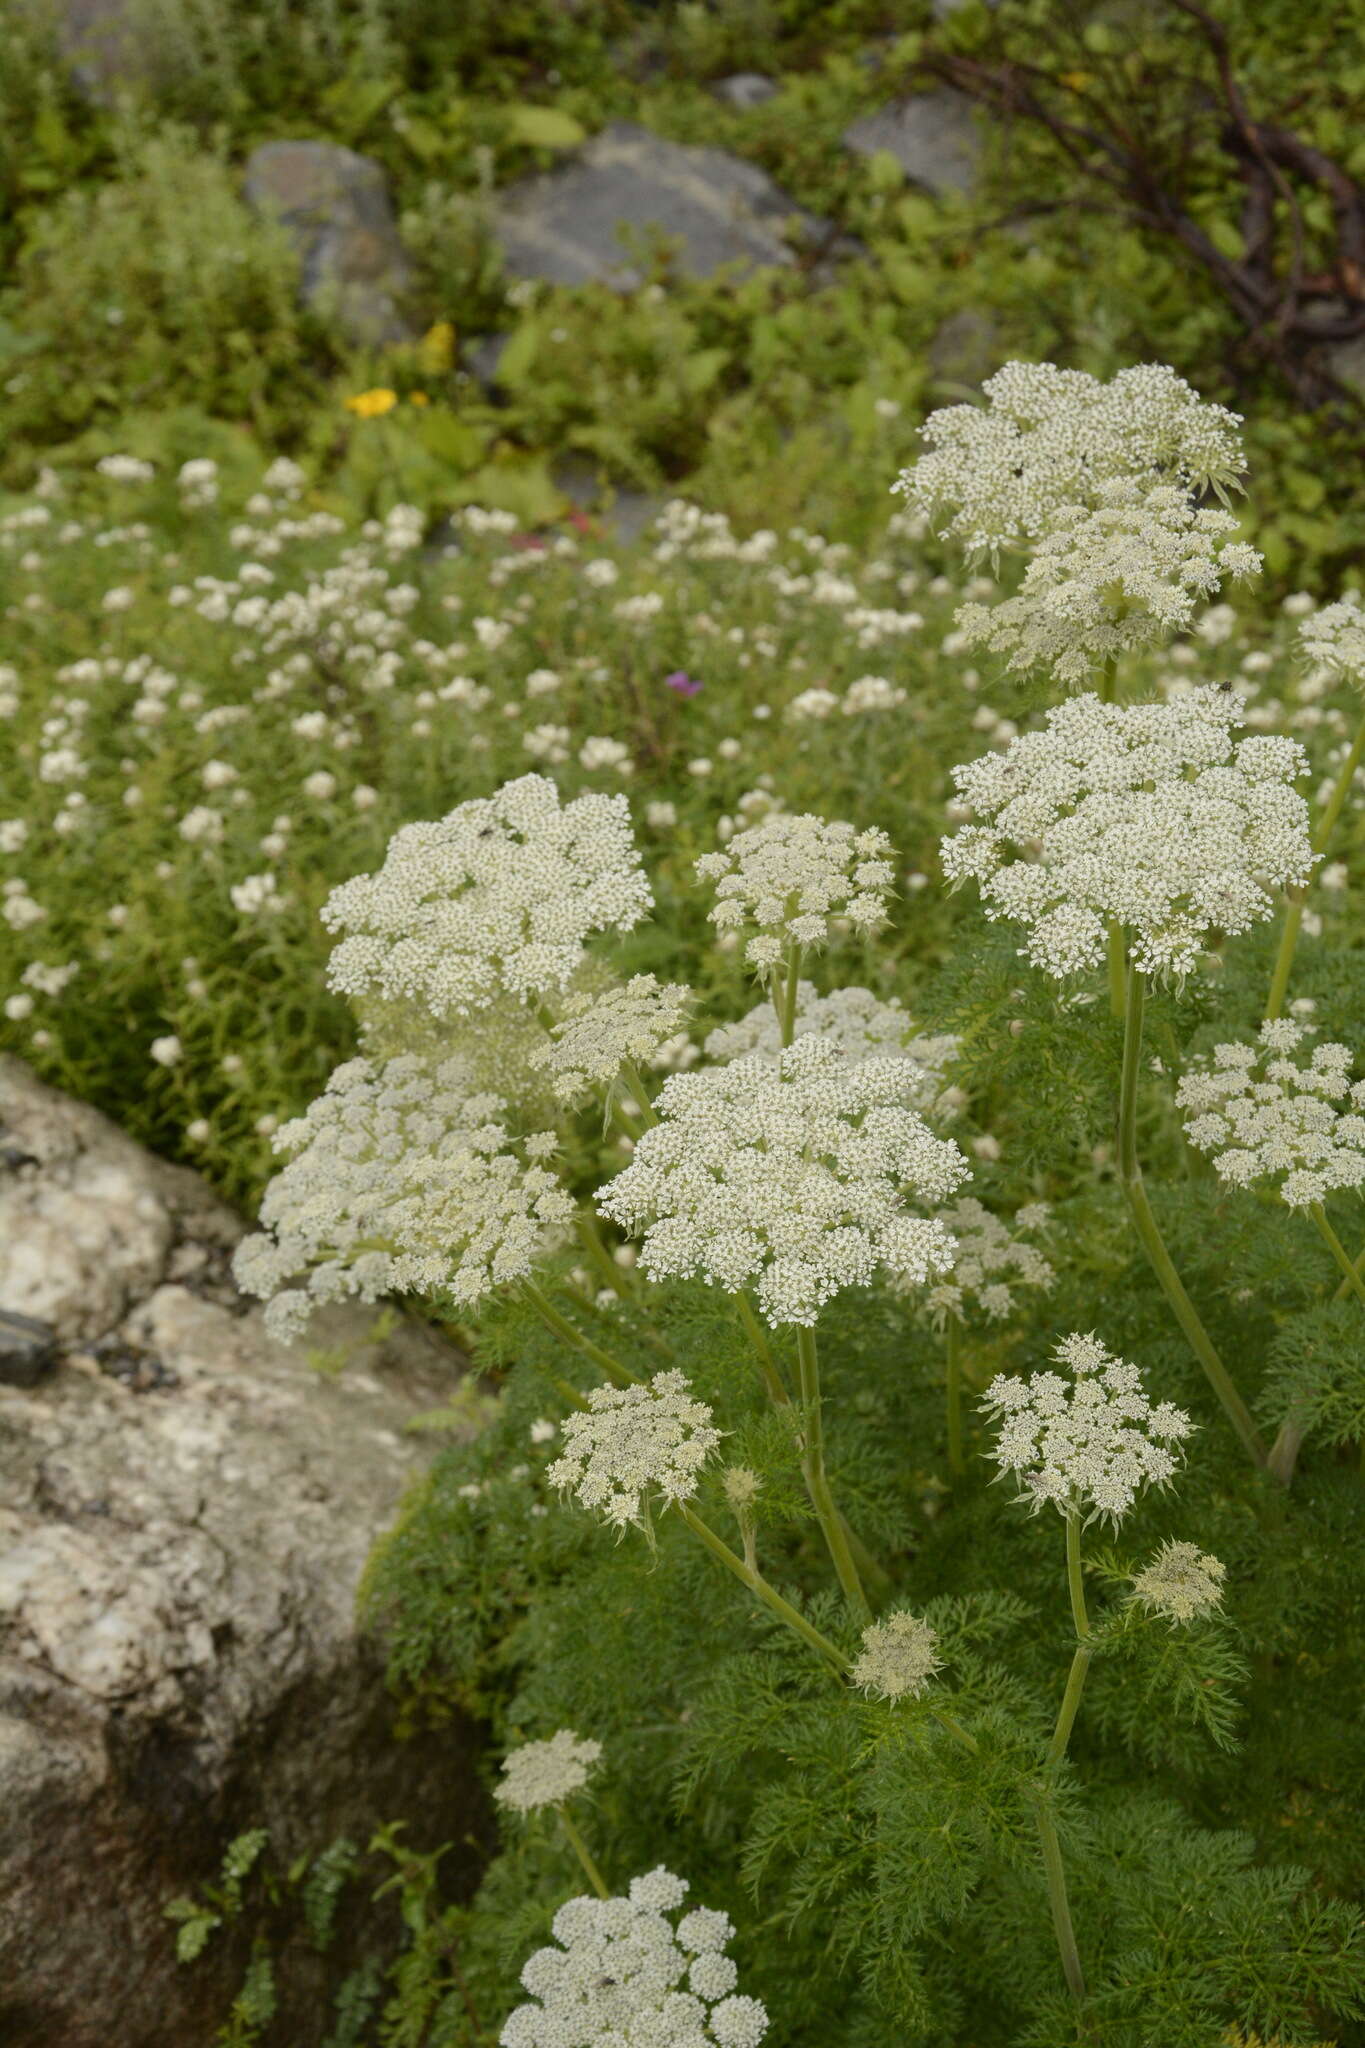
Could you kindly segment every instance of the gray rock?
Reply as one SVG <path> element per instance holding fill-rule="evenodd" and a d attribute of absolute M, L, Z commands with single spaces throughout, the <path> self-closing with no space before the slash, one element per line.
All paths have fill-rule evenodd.
<path fill-rule="evenodd" d="M 51 1325 L 42 1321 L 0 1309 L 0 1384 L 22 1387 L 34 1386 L 53 1369 L 56 1353 L 56 1333 Z"/>
<path fill-rule="evenodd" d="M 976 389 L 1000 366 L 1003 359 L 997 324 L 990 314 L 973 308 L 963 308 L 945 318 L 935 333 L 928 351 L 931 372 L 936 381 L 956 387 L 960 396 L 964 388 Z"/>
<path fill-rule="evenodd" d="M 599 280 L 626 291 L 643 281 L 618 237 L 622 225 L 644 232 L 654 225 L 683 240 L 678 264 L 687 275 L 705 278 L 727 263 L 741 263 L 745 275 L 756 267 L 789 265 L 796 259 L 784 230 L 792 226 L 808 243 L 821 240 L 828 226 L 800 209 L 763 171 L 718 148 L 675 144 L 632 124 L 615 121 L 589 142 L 569 166 L 507 188 L 492 222 L 509 274 L 567 284 Z"/>
<path fill-rule="evenodd" d="M 148 32 L 138 0 L 25 0 L 29 18 L 55 34 L 57 48 L 79 90 L 95 105 L 109 107 L 122 89 L 137 98 L 153 90 L 166 76 L 166 60 L 154 34 Z"/>
<path fill-rule="evenodd" d="M 398 311 L 396 297 L 410 284 L 410 267 L 396 230 L 384 169 L 374 161 L 342 147 L 318 141 L 278 141 L 254 149 L 245 168 L 244 194 L 254 209 L 279 219 L 301 256 L 303 300 L 338 325 L 348 339 L 366 346 L 415 339 L 415 330 Z"/>
<path fill-rule="evenodd" d="M 404 1424 L 452 1397 L 460 1359 L 429 1330 L 401 1321 L 386 1335 L 360 1304 L 322 1310 L 311 1341 L 348 1354 L 345 1370 L 324 1373 L 264 1336 L 260 1306 L 237 1295 L 228 1261 L 246 1225 L 191 1172 L 150 1157 L 94 1110 L 44 1087 L 18 1059 L 0 1055 L 0 1120 L 32 1160 L 0 1180 L 0 1305 L 51 1323 L 58 1353 L 52 1376 L 30 1389 L 0 1384 L 0 1940 L 0 2038 L 14 2048 L 178 2048 L 212 2039 L 241 1975 L 241 1941 L 225 1936 L 193 1970 L 176 1966 L 166 1900 L 213 1877 L 228 1838 L 261 1824 L 285 1860 L 346 1832 L 363 1843 L 377 1823 L 411 1814 L 413 1845 L 462 1844 L 441 1866 L 458 1885 L 472 1876 L 467 1840 L 487 1828 L 463 1725 L 397 1744 L 377 1653 L 357 1632 L 353 1605 L 363 1562 L 425 1454 Z M 324 2030 L 315 1983 L 312 2010 L 285 2011 L 280 2037 L 305 2048 Z"/>
<path fill-rule="evenodd" d="M 510 338 L 506 332 L 473 337 L 461 349 L 461 360 L 465 367 L 481 384 L 490 389 L 496 385 L 501 358 Z"/>
<path fill-rule="evenodd" d="M 777 95 L 779 88 L 776 82 L 762 74 L 746 72 L 728 76 L 717 81 L 712 88 L 715 96 L 724 103 L 738 110 L 745 111 L 765 103 Z"/>
<path fill-rule="evenodd" d="M 966 95 L 947 87 L 905 98 L 854 122 L 843 133 L 844 145 L 862 156 L 886 150 L 900 163 L 908 178 L 938 196 L 950 191 L 968 192 L 974 183 L 983 143 L 972 101 Z"/>

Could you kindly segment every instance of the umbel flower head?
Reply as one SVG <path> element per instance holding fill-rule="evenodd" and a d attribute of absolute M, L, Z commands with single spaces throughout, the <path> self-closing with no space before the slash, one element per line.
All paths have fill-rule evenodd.
<path fill-rule="evenodd" d="M 667 1079 L 655 1105 L 660 1121 L 639 1139 L 630 1165 L 598 1194 L 598 1210 L 627 1230 L 645 1229 L 639 1264 L 652 1278 L 700 1276 L 731 1293 L 754 1287 L 761 1312 L 771 1325 L 815 1324 L 820 1307 L 842 1289 L 868 1283 L 879 1267 L 916 1283 L 951 1268 L 954 1244 L 942 1222 L 911 1213 L 908 1200 L 934 1207 L 969 1176 L 969 1165 L 955 1144 L 935 1137 L 912 1107 L 919 1085 L 915 1067 L 905 1060 L 873 1056 L 851 1067 L 829 1039 L 807 1035 L 781 1054 L 775 1065 L 755 1056 Z"/>
<path fill-rule="evenodd" d="M 863 1629 L 862 1649 L 851 1670 L 852 1682 L 871 1695 L 895 1701 L 907 1696 L 919 1698 L 940 1666 L 937 1635 L 927 1622 L 902 1609 Z"/>
<path fill-rule="evenodd" d="M 1166 1486 L 1178 1466 L 1172 1447 L 1195 1428 L 1189 1416 L 1171 1403 L 1149 1404 L 1137 1367 L 1109 1354 L 1094 1335 L 1074 1334 L 1062 1340 L 1055 1355 L 1070 1377 L 1049 1371 L 1022 1379 L 1000 1374 L 988 1387 L 981 1406 L 998 1424 L 998 1443 L 992 1455 L 1003 1473 L 1014 1472 L 1034 1512 L 1049 1501 L 1068 1517 L 1088 1507 L 1087 1522 L 1101 1516 L 1117 1524 L 1147 1485 Z"/>
<path fill-rule="evenodd" d="M 1239 522 L 1224 510 L 1196 508 L 1185 491 L 1165 484 L 1147 488 L 1125 477 L 1101 484 L 1095 509 L 1070 504 L 1057 509 L 1050 530 L 1040 539 L 1017 592 L 990 606 L 975 602 L 960 607 L 954 618 L 964 642 L 1007 655 L 1006 670 L 1021 674 L 1045 666 L 1066 684 L 1082 684 L 1104 661 L 1162 641 L 1188 626 L 1200 601 L 1218 594 L 1222 577 L 1247 578 L 1259 573 L 1263 560 L 1256 550 L 1234 539 Z"/>
<path fill-rule="evenodd" d="M 561 1020 L 551 1027 L 550 1041 L 530 1053 L 531 1065 L 549 1073 L 556 1096 L 566 1102 L 578 1101 L 596 1089 L 610 1087 L 626 1062 L 646 1062 L 681 1031 L 693 996 L 685 984 L 661 983 L 651 974 L 641 974 L 622 986 L 597 992 L 572 992 L 561 1004 Z"/>
<path fill-rule="evenodd" d="M 259 1213 L 265 1231 L 243 1238 L 232 1260 L 235 1277 L 245 1291 L 270 1299 L 264 1318 L 268 1334 L 288 1344 L 303 1331 L 315 1305 L 353 1295 L 372 1302 L 388 1291 L 446 1289 L 459 1304 L 470 1305 L 498 1286 L 527 1274 L 576 1213 L 572 1198 L 542 1162 L 558 1145 L 553 1132 L 514 1140 L 500 1120 L 503 1104 L 496 1096 L 471 1092 L 464 1062 L 455 1057 L 434 1068 L 415 1056 L 402 1056 L 379 1068 L 361 1056 L 335 1069 L 322 1096 L 274 1134 L 273 1149 L 291 1161 L 267 1186 Z M 284 1288 L 285 1281 L 308 1270 L 306 1288 Z"/>
<path fill-rule="evenodd" d="M 546 1471 L 549 1485 L 575 1494 L 582 1506 L 599 1512 L 618 1529 L 632 1522 L 645 1527 L 649 1496 L 658 1493 L 666 1504 L 683 1501 L 695 1495 L 699 1470 L 719 1445 L 722 1433 L 712 1425 L 710 1407 L 693 1399 L 683 1373 L 673 1369 L 658 1373 L 649 1384 L 595 1387 L 588 1395 L 588 1409 L 570 1414 L 563 1423 L 564 1452 Z"/>
<path fill-rule="evenodd" d="M 951 1277 L 929 1289 L 924 1306 L 941 1328 L 950 1314 L 962 1319 L 974 1313 L 992 1322 L 1009 1316 L 1015 1307 L 1014 1287 L 1049 1289 L 1055 1278 L 1054 1269 L 1043 1253 L 1026 1239 L 1046 1229 L 1051 1218 L 1047 1203 L 1033 1203 L 1020 1208 L 1010 1223 L 992 1214 L 977 1198 L 965 1196 L 940 1216 L 959 1246 Z"/>
<path fill-rule="evenodd" d="M 1218 1559 L 1206 1554 L 1189 1542 L 1169 1540 L 1161 1546 L 1151 1562 L 1133 1578 L 1133 1599 L 1174 1622 L 1185 1623 L 1220 1605 L 1226 1568 Z"/>
<path fill-rule="evenodd" d="M 746 947 L 746 958 L 762 972 L 776 966 L 792 942 L 805 949 L 826 943 L 832 917 L 842 917 L 865 933 L 885 922 L 887 896 L 894 882 L 890 840 L 881 829 L 858 830 L 852 823 L 826 820 L 816 815 L 778 812 L 734 836 L 723 850 L 700 857 L 695 864 L 698 876 L 715 881 L 717 901 L 708 916 L 723 931 L 750 925 L 759 928 Z"/>
<path fill-rule="evenodd" d="M 1359 602 L 1359 590 L 1351 589 L 1340 600 L 1316 610 L 1301 621 L 1299 632 L 1305 655 L 1318 668 L 1352 683 L 1357 689 L 1365 690 L 1365 612 Z"/>
<path fill-rule="evenodd" d="M 555 783 L 532 773 L 503 785 L 492 798 L 464 802 L 439 821 L 411 823 L 393 836 L 378 874 L 357 876 L 331 892 L 319 915 L 327 929 L 348 934 L 331 952 L 327 984 L 337 993 L 357 996 L 374 987 L 389 998 L 417 997 L 439 1018 L 476 1011 L 503 994 L 530 999 L 566 987 L 583 958 L 585 941 L 590 933 L 631 928 L 650 910 L 652 898 L 632 837 L 627 799 L 591 793 L 562 806 Z"/>
<path fill-rule="evenodd" d="M 1211 1058 L 1198 1060 L 1178 1084 L 1176 1101 L 1186 1112 L 1186 1136 L 1196 1148 L 1211 1155 L 1220 1178 L 1246 1187 L 1266 1178 L 1277 1183 L 1282 1200 L 1296 1208 L 1319 1203 L 1333 1190 L 1365 1186 L 1365 1081 L 1351 1082 L 1352 1052 L 1336 1041 L 1316 1046 L 1307 1062 L 1294 1056 L 1310 1028 L 1290 1019 L 1264 1022 L 1257 1046 L 1234 1042 L 1215 1045 Z"/>
<path fill-rule="evenodd" d="M 1096 508 L 1106 484 L 1127 479 L 1144 489 L 1167 485 L 1189 495 L 1210 487 L 1221 495 L 1244 471 L 1239 415 L 1207 402 L 1165 364 L 1136 365 L 1120 371 L 1106 384 L 1082 372 L 1012 360 L 982 385 L 987 406 L 957 405 L 931 413 L 922 430 L 927 452 L 895 484 L 912 508 L 937 521 L 948 515 L 939 537 L 956 537 L 970 556 L 1007 547 L 1031 547 L 1051 532 L 1061 507 Z"/>
<path fill-rule="evenodd" d="M 1307 882 L 1315 863 L 1306 800 L 1291 786 L 1308 766 L 1300 744 L 1277 734 L 1232 738 L 1241 721 L 1239 700 L 1213 685 L 1163 703 L 1114 705 L 1084 694 L 1051 709 L 1044 729 L 1016 736 L 1005 749 L 953 770 L 956 788 L 976 819 L 942 841 L 943 868 L 951 883 L 976 878 L 990 919 L 1015 918 L 1027 928 L 1026 957 L 1057 980 L 1096 967 L 1104 958 L 1109 920 L 1129 928 L 1132 958 L 1145 973 L 1183 974 L 1216 933 L 1237 934 L 1274 915 L 1278 888 Z"/>
<path fill-rule="evenodd" d="M 502 1762 L 502 1779 L 494 1788 L 494 1799 L 524 1814 L 548 1805 L 558 1805 L 583 1787 L 602 1752 L 599 1742 L 579 1738 L 572 1730 L 562 1729 L 546 1741 L 528 1743 L 509 1753 Z"/>
<path fill-rule="evenodd" d="M 835 1044 L 850 1065 L 871 1057 L 895 1057 L 914 1065 L 920 1081 L 910 1105 L 924 1113 L 949 1114 L 950 1106 L 941 1099 L 947 1084 L 945 1070 L 959 1050 L 956 1036 L 918 1034 L 908 1013 L 896 999 L 879 999 L 868 989 L 849 985 L 820 996 L 813 984 L 802 980 L 798 985 L 794 1038 L 818 1035 Z M 780 1021 L 771 1000 L 752 1008 L 743 1019 L 714 1028 L 705 1040 L 705 1052 L 712 1060 L 725 1061 L 754 1054 L 775 1065 L 783 1049 Z"/>
<path fill-rule="evenodd" d="M 725 1952 L 736 1931 L 726 1913 L 702 1907 L 684 1913 L 675 1926 L 669 1917 L 684 1901 L 688 1883 L 661 1867 L 632 1881 L 626 1898 L 575 1897 L 559 1909 L 552 1924 L 554 1943 L 531 1955 L 520 1978 L 531 1999 L 511 2012 L 498 2036 L 502 2048 L 757 2048 L 768 2028 L 768 2015 L 760 2001 L 736 1992 L 737 1966 Z"/>

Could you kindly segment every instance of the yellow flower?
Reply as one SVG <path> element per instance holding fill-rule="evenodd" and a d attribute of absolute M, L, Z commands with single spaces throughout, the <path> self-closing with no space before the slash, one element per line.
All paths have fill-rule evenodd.
<path fill-rule="evenodd" d="M 395 391 L 384 388 L 377 388 L 345 399 L 345 407 L 361 418 L 368 418 L 385 414 L 398 403 Z"/>
<path fill-rule="evenodd" d="M 427 394 L 422 391 L 415 391 L 409 394 L 409 403 L 414 406 L 423 407 L 427 406 L 430 402 Z"/>
<path fill-rule="evenodd" d="M 423 367 L 433 375 L 450 370 L 454 361 L 455 329 L 450 321 L 441 321 L 432 326 L 422 337 L 419 346 L 419 354 Z"/>

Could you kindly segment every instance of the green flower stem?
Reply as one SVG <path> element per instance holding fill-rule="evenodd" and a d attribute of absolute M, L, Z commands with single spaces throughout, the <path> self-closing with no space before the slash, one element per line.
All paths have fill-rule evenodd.
<path fill-rule="evenodd" d="M 746 1292 L 740 1289 L 736 1296 L 741 1320 L 754 1349 L 766 1389 L 775 1406 L 788 1407 L 790 1403 L 770 1342 Z"/>
<path fill-rule="evenodd" d="M 1066 1516 L 1066 1547 L 1068 1587 L 1077 1642 L 1057 1722 L 1047 1758 L 1048 1769 L 1055 1769 L 1065 1756 L 1093 1653 L 1085 1596 L 1080 1553 L 1080 1521 L 1078 1513 Z"/>
<path fill-rule="evenodd" d="M 1163 1241 L 1144 1188 L 1136 1141 L 1137 1088 L 1140 1069 L 1145 985 L 1141 971 L 1130 961 L 1127 975 L 1125 1032 L 1118 1135 L 1118 1175 L 1140 1240 L 1170 1306 L 1233 1427 L 1258 1469 L 1267 1468 L 1267 1452 L 1250 1414 L 1190 1300 Z"/>
<path fill-rule="evenodd" d="M 580 1208 L 576 1221 L 577 1234 L 588 1259 L 597 1269 L 607 1287 L 618 1295 L 624 1295 L 630 1283 L 624 1270 L 617 1266 L 606 1246 L 591 1211 Z"/>
<path fill-rule="evenodd" d="M 962 1441 L 961 1358 L 962 1325 L 959 1318 L 950 1312 L 946 1323 L 946 1369 L 948 1448 L 950 1470 L 959 1477 L 965 1470 Z"/>
<path fill-rule="evenodd" d="M 611 1896 L 609 1889 L 580 1832 L 569 1816 L 566 1806 L 560 1802 L 556 1809 L 566 1835 L 598 1897 L 605 1900 Z"/>
<path fill-rule="evenodd" d="M 861 1613 L 871 1612 L 850 1547 L 844 1522 L 836 1507 L 825 1469 L 822 1406 L 815 1331 L 798 1325 L 797 1336 L 803 1435 L 802 1464 L 807 1490 L 823 1532 L 843 1593 Z"/>
<path fill-rule="evenodd" d="M 1077 2005 L 1082 2004 L 1086 1997 L 1086 1986 L 1071 1918 L 1061 1851 L 1054 1821 L 1044 1793 L 1036 1792 L 1033 1796 L 1034 1811 L 1040 1838 L 1049 1899 L 1055 1934 L 1068 1987 Z"/>
<path fill-rule="evenodd" d="M 1291 890 L 1266 1008 L 1266 1019 L 1278 1019 L 1286 996 L 1308 890 L 1304 887 Z M 1312 837 L 1312 850 L 1316 856 L 1324 853 L 1330 841 L 1365 750 L 1365 718 L 1363 718 Z"/>
<path fill-rule="evenodd" d="M 526 1277 L 521 1283 L 524 1295 L 552 1331 L 580 1351 L 599 1367 L 615 1385 L 642 1384 L 641 1379 L 573 1326 L 558 1310 L 538 1286 Z"/>
<path fill-rule="evenodd" d="M 1359 1278 L 1365 1278 L 1365 1247 L 1364 1246 L 1352 1263 L 1352 1273 Z M 1336 1289 L 1333 1299 L 1338 1300 L 1343 1299 L 1350 1290 L 1353 1284 L 1344 1278 Z"/>
<path fill-rule="evenodd" d="M 1126 946 L 1123 928 L 1116 921 L 1111 921 L 1108 928 L 1107 964 L 1111 1016 L 1120 1021 L 1125 1017 L 1126 1005 L 1125 979 L 1126 975 Z"/>
<path fill-rule="evenodd" d="M 678 1509 L 686 1524 L 714 1556 L 744 1584 L 750 1591 L 832 1665 L 840 1677 L 846 1677 L 850 1668 L 849 1661 L 833 1642 L 816 1629 L 755 1570 L 736 1553 L 684 1502 L 678 1502 Z"/>
<path fill-rule="evenodd" d="M 639 1104 L 641 1121 L 646 1128 L 656 1126 L 659 1121 L 642 1077 L 633 1061 L 624 1061 L 621 1068 L 621 1075 L 630 1091 L 632 1098 Z"/>
<path fill-rule="evenodd" d="M 1115 702 L 1118 655 L 1111 655 L 1104 662 L 1097 683 L 1096 693 L 1103 704 Z"/>
<path fill-rule="evenodd" d="M 1344 1276 L 1339 1292 L 1350 1289 L 1365 1303 L 1365 1284 L 1330 1223 L 1320 1202 L 1309 1205 L 1309 1213 Z"/>
<path fill-rule="evenodd" d="M 794 1041 L 800 974 L 804 953 L 803 948 L 793 944 L 789 949 L 785 981 L 774 990 L 774 1006 L 777 1011 L 783 1049 L 789 1048 Z"/>

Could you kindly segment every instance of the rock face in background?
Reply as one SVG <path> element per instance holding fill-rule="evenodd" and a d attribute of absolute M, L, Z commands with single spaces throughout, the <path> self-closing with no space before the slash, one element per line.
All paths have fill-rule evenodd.
<path fill-rule="evenodd" d="M 971 99 L 949 87 L 911 96 L 852 123 L 842 136 L 845 146 L 864 156 L 885 150 L 894 156 L 910 179 L 938 197 L 950 191 L 969 192 L 974 181 L 981 150 L 981 138 Z"/>
<path fill-rule="evenodd" d="M 282 1860 L 409 1814 L 414 1847 L 485 1836 L 486 1816 L 463 1727 L 398 1745 L 376 1652 L 356 1635 L 352 1604 L 363 1562 L 423 1455 L 404 1423 L 451 1398 L 461 1362 L 434 1334 L 407 1323 L 376 1340 L 374 1310 L 343 1304 L 319 1316 L 312 1342 L 351 1354 L 340 1375 L 325 1375 L 263 1335 L 260 1307 L 237 1295 L 227 1262 L 246 1226 L 193 1173 L 150 1157 L 96 1112 L 43 1086 L 19 1060 L 0 1056 L 0 1306 L 29 1322 L 0 1324 L 0 1356 L 44 1357 L 26 1385 L 0 1373 L 0 2039 L 13 2048 L 194 2048 L 211 2040 L 241 1977 L 242 1947 L 226 1943 L 190 1969 L 176 1965 L 165 1901 L 215 1875 L 227 1839 L 250 1826 L 265 1825 Z M 322 2040 L 328 2024 L 306 1957 L 285 1988 L 303 2002 L 280 2022 L 297 2048 Z M 463 1846 L 442 1864 L 453 1884 L 471 1871 Z"/>
<path fill-rule="evenodd" d="M 745 273 L 759 266 L 790 265 L 796 258 L 783 230 L 793 222 L 807 242 L 819 242 L 828 225 L 801 210 L 763 171 L 716 147 L 676 145 L 636 125 L 620 121 L 609 124 L 564 168 L 514 184 L 501 195 L 492 225 L 510 275 L 567 284 L 598 280 L 628 291 L 643 281 L 616 232 L 621 222 L 644 234 L 652 225 L 683 239 L 679 265 L 687 275 L 705 278 L 727 263 L 741 262 Z"/>
<path fill-rule="evenodd" d="M 410 268 L 397 233 L 385 175 L 380 165 L 344 147 L 317 141 L 279 141 L 257 147 L 246 163 L 244 197 L 257 211 L 277 215 L 301 256 L 303 300 L 336 322 L 348 339 L 365 345 L 412 340 L 416 332 L 397 310 L 396 297 L 410 282 Z"/>
<path fill-rule="evenodd" d="M 94 105 L 108 107 L 121 87 L 137 94 L 155 90 L 164 75 L 154 43 L 138 20 L 128 0 L 26 0 L 30 17 L 55 32 L 58 51 L 69 67 L 75 84 Z"/>

